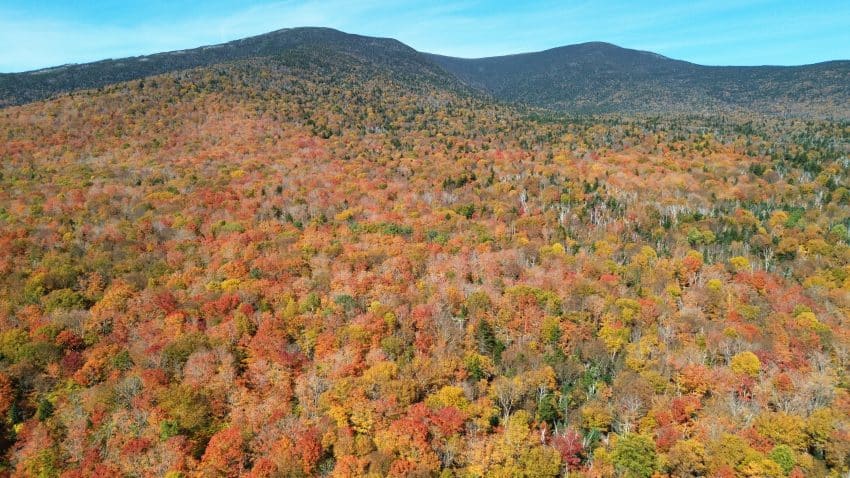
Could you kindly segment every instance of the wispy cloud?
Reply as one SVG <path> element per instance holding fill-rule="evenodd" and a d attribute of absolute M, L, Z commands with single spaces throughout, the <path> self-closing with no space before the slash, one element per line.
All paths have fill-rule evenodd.
<path fill-rule="evenodd" d="M 166 14 L 153 15 L 165 2 L 150 1 L 145 9 L 125 8 L 111 17 L 64 9 L 37 8 L 31 4 L 8 5 L 0 2 L 0 71 L 19 71 L 69 63 L 138 55 L 218 43 L 287 27 L 304 26 L 326 26 L 360 34 L 393 37 L 423 51 L 468 57 L 485 56 L 543 49 L 565 44 L 597 40 L 613 42 L 628 47 L 651 50 L 669 56 L 708 64 L 801 63 L 850 57 L 850 2 L 829 0 L 809 3 L 763 0 L 700 0 L 692 2 L 656 1 L 637 6 L 630 1 L 569 1 L 535 0 L 527 2 L 467 0 L 445 2 L 376 0 L 300 0 L 266 1 L 250 4 L 219 0 L 193 6 L 181 1 Z M 101 0 L 99 6 L 120 1 Z"/>

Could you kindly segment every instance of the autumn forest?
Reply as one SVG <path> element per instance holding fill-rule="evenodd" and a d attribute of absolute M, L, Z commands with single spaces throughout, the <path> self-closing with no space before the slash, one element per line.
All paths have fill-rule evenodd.
<path fill-rule="evenodd" d="M 0 117 L 0 475 L 12 477 L 312 477 L 846 477 L 850 466 L 850 121 L 819 114 L 768 115 L 725 109 L 716 114 L 574 114 L 496 99 L 464 84 L 435 65 L 428 71 L 408 58 L 390 59 L 326 47 L 190 67 L 2 107 Z"/>

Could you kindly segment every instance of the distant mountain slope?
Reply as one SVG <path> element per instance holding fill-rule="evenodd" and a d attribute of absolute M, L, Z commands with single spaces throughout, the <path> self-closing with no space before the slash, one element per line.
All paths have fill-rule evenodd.
<path fill-rule="evenodd" d="M 223 44 L 145 56 L 58 67 L 30 72 L 0 75 L 0 107 L 37 101 L 60 93 L 103 86 L 164 73 L 248 59 L 277 56 L 295 50 L 341 53 L 376 65 L 413 84 L 424 82 L 454 91 L 476 89 L 501 101 L 576 113 L 710 114 L 734 112 L 813 117 L 850 118 L 850 61 L 837 61 L 801 66 L 714 67 L 700 65 L 600 42 L 586 43 L 532 53 L 477 59 L 462 59 L 418 52 L 397 40 L 354 35 L 327 28 L 297 28 L 281 30 Z"/>
<path fill-rule="evenodd" d="M 556 48 L 540 52 L 476 59 L 463 59 L 428 54 L 430 58 L 466 82 L 484 90 L 501 100 L 575 112 L 594 113 L 618 112 L 631 113 L 706 113 L 744 110 L 775 114 L 850 117 L 850 61 L 838 61 L 791 67 L 766 66 L 748 67 L 726 67 L 704 66 L 668 58 L 649 52 L 627 49 L 606 43 L 595 42 Z"/>
<path fill-rule="evenodd" d="M 164 73 L 252 58 L 273 56 L 297 49 L 321 50 L 328 49 L 348 54 L 391 69 L 408 77 L 416 76 L 453 89 L 460 86 L 456 80 L 423 55 L 397 40 L 354 35 L 327 28 L 306 27 L 282 30 L 221 44 L 197 48 L 115 60 L 111 59 L 92 63 L 68 65 L 28 72 L 9 74 L 0 74 L 0 107 L 36 101 L 60 93 L 83 89 L 89 89 Z"/>

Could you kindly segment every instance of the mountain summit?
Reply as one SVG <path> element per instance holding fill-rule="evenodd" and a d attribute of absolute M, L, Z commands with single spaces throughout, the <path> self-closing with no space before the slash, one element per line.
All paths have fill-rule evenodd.
<path fill-rule="evenodd" d="M 705 66 L 668 58 L 655 53 L 623 48 L 608 43 L 591 42 L 531 53 L 476 59 L 464 59 L 435 55 L 427 56 L 466 82 L 484 90 L 501 100 L 581 113 L 694 113 L 753 111 L 776 114 L 850 116 L 850 61 L 838 61 L 800 66 Z"/>
<path fill-rule="evenodd" d="M 354 35 L 327 28 L 308 28 L 285 29 L 222 44 L 145 56 L 62 66 L 35 71 L 0 75 L 0 107 L 40 100 L 61 93 L 97 87 L 164 73 L 254 58 L 268 58 L 294 51 L 333 51 L 365 60 L 378 67 L 454 89 L 469 87 L 490 95 L 500 101 L 575 113 L 702 114 L 737 112 L 752 112 L 788 116 L 849 118 L 850 111 L 850 61 L 837 61 L 801 66 L 705 66 L 668 58 L 655 53 L 623 48 L 608 43 L 594 42 L 565 46 L 539 52 L 475 59 L 464 59 L 419 52 L 397 40 Z"/>
<path fill-rule="evenodd" d="M 96 88 L 112 84 L 170 72 L 209 66 L 254 58 L 270 58 L 294 51 L 320 52 L 328 50 L 369 61 L 379 66 L 427 77 L 442 77 L 443 82 L 454 81 L 446 72 L 417 51 L 394 39 L 369 37 L 345 33 L 330 28 L 305 27 L 289 29 L 283 29 L 226 43 L 190 49 L 119 59 L 109 59 L 91 63 L 67 65 L 27 72 L 0 75 L 0 106 L 26 103 L 46 98 L 61 93 L 84 89 Z"/>

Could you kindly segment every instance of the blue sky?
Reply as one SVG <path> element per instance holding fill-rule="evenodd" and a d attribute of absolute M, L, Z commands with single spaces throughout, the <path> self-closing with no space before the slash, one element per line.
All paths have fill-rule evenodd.
<path fill-rule="evenodd" d="M 328 26 L 352 33 L 396 38 L 419 50 L 463 57 L 479 57 L 539 50 L 567 44 L 600 40 L 632 48 L 654 51 L 670 57 L 711 65 L 800 64 L 836 59 L 850 59 L 850 0 L 794 1 L 741 0 L 645 1 L 501 1 L 301 0 L 279 1 L 181 0 L 0 0 L 0 72 L 29 70 L 71 62 L 84 62 L 202 46 L 294 26 Z"/>

